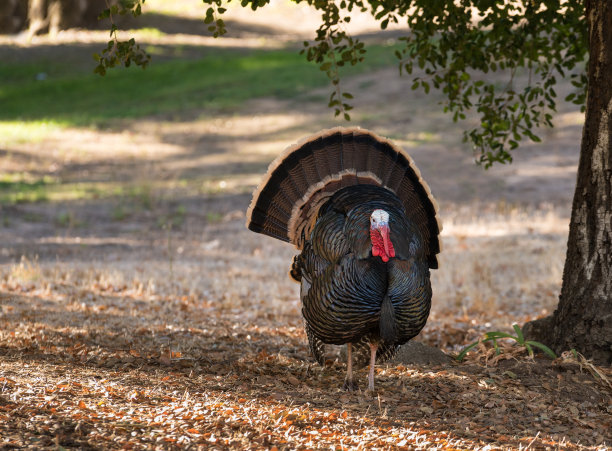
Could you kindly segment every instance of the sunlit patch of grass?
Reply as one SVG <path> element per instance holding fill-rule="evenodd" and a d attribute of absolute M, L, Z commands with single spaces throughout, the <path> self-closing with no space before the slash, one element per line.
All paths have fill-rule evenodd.
<path fill-rule="evenodd" d="M 52 178 L 48 176 L 36 179 L 29 178 L 27 174 L 21 173 L 15 173 L 11 174 L 3 174 L 0 178 L 0 204 L 14 204 L 26 202 L 38 202 L 48 200 L 46 186 L 54 182 Z"/>
<path fill-rule="evenodd" d="M 102 193 L 101 188 L 103 184 L 97 183 L 72 183 L 64 184 L 54 178 L 49 176 L 45 176 L 41 178 L 33 178 L 25 174 L 9 174 L 3 175 L 0 179 L 0 205 L 10 205 L 24 203 L 51 201 L 53 202 L 95 198 L 102 197 Z"/>
<path fill-rule="evenodd" d="M 8 280 L 18 283 L 35 282 L 39 280 L 42 275 L 37 256 L 31 259 L 23 255 L 19 263 L 11 266 L 8 275 Z"/>
<path fill-rule="evenodd" d="M 179 16 L 194 11 L 199 11 L 202 7 L 202 3 L 196 0 L 192 0 L 177 2 L 173 0 L 149 0 L 146 2 L 147 6 L 146 11 L 175 16 Z"/>
<path fill-rule="evenodd" d="M 144 47 L 146 52 L 154 57 L 157 56 L 174 55 L 176 54 L 173 49 L 168 49 L 162 46 L 154 45 L 148 45 Z"/>
<path fill-rule="evenodd" d="M 51 176 L 35 177 L 28 173 L 11 173 L 0 176 L 0 205 L 10 205 L 22 203 L 43 202 L 56 202 L 120 197 L 128 199 L 148 210 L 153 208 L 155 200 L 154 190 L 162 189 L 170 183 L 166 181 L 155 184 L 149 181 L 124 183 L 114 182 L 89 182 L 67 183 Z"/>
<path fill-rule="evenodd" d="M 141 39 L 150 38 L 148 39 L 164 37 L 167 34 L 157 28 L 149 27 L 142 28 L 126 30 L 125 33 L 130 36 L 135 36 Z"/>
<path fill-rule="evenodd" d="M 64 122 L 59 122 L 52 120 L 35 120 L 26 122 L 18 121 L 0 121 L 0 144 L 28 143 L 34 143 L 43 141 L 50 133 L 63 129 L 68 125 Z"/>
<path fill-rule="evenodd" d="M 242 174 L 225 176 L 221 181 L 218 177 L 199 178 L 190 180 L 183 179 L 175 180 L 154 180 L 144 179 L 140 181 L 120 182 L 64 182 L 57 178 L 49 176 L 35 177 L 27 172 L 4 174 L 0 176 L 0 205 L 11 205 L 24 203 L 45 202 L 64 202 L 69 201 L 116 198 L 145 210 L 153 210 L 163 192 L 167 194 L 173 191 L 180 191 L 182 195 L 208 195 L 251 192 L 260 175 L 246 175 Z M 126 206 L 124 202 L 113 210 L 112 216 L 113 220 L 123 220 L 129 213 Z"/>

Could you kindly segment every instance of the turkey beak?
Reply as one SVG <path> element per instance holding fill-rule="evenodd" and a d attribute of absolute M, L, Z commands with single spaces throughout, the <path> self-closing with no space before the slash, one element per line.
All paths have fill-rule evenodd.
<path fill-rule="evenodd" d="M 384 223 L 379 225 L 378 229 L 382 237 L 383 242 L 386 255 L 390 257 L 394 257 L 395 255 L 394 251 L 391 245 L 390 244 L 390 236 L 389 238 L 390 232 L 389 225 Z"/>

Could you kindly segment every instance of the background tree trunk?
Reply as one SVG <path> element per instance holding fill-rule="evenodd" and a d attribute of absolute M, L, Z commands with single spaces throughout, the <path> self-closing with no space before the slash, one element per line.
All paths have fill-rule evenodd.
<path fill-rule="evenodd" d="M 60 0 L 49 0 L 48 6 L 49 28 L 49 34 L 52 36 L 56 36 L 60 30 L 62 23 L 62 16 L 63 10 L 62 5 Z"/>
<path fill-rule="evenodd" d="M 573 201 L 567 252 L 559 304 L 553 316 L 526 324 L 524 333 L 537 340 L 548 344 L 558 352 L 573 348 L 600 364 L 612 365 L 612 151 L 612 3 L 607 0 L 587 0 L 586 9 L 589 31 L 588 93 L 576 189 Z"/>
<path fill-rule="evenodd" d="M 47 11 L 47 0 L 30 0 L 28 7 L 28 19 L 29 23 L 28 30 L 28 38 L 31 39 L 35 35 L 44 30 L 48 26 Z"/>
<path fill-rule="evenodd" d="M 0 33 L 10 33 L 14 32 L 15 28 L 16 22 L 13 16 L 16 6 L 17 0 L 5 0 L 0 3 Z"/>
<path fill-rule="evenodd" d="M 28 0 L 0 0 L 0 34 L 13 34 L 25 29 L 27 24 L 28 6 Z"/>
<path fill-rule="evenodd" d="M 28 0 L 7 0 L 12 2 L 19 1 L 24 1 L 28 2 L 28 20 L 29 22 L 28 33 L 29 38 L 48 29 L 50 35 L 54 36 L 61 30 L 67 29 L 73 27 L 85 27 L 93 25 L 97 25 L 97 17 L 106 7 L 106 2 L 103 0 Z"/>

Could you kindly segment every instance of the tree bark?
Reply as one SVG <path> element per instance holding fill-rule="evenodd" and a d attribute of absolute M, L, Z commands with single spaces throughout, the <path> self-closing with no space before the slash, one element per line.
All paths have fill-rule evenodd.
<path fill-rule="evenodd" d="M 62 15 L 63 11 L 62 5 L 60 0 L 49 0 L 48 7 L 49 31 L 49 36 L 55 37 L 58 33 L 60 31 L 63 19 Z"/>
<path fill-rule="evenodd" d="M 576 189 L 573 201 L 568 244 L 561 292 L 558 306 L 552 317 L 526 324 L 525 331 L 527 336 L 548 344 L 559 353 L 573 348 L 600 364 L 612 365 L 612 150 L 612 3 L 608 0 L 587 0 L 585 5 L 589 34 L 588 91 Z"/>
<path fill-rule="evenodd" d="M 17 20 L 14 16 L 14 11 L 16 8 L 16 0 L 6 0 L 0 3 L 0 33 L 12 33 L 16 31 Z"/>
<path fill-rule="evenodd" d="M 29 23 L 28 32 L 28 39 L 30 39 L 37 34 L 42 31 L 48 26 L 47 11 L 47 0 L 30 0 L 28 7 L 28 19 Z"/>

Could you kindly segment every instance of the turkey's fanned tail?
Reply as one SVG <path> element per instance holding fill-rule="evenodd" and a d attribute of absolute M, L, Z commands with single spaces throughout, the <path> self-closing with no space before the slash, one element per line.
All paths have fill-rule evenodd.
<path fill-rule="evenodd" d="M 345 187 L 355 185 L 377 185 L 395 193 L 402 202 L 408 219 L 417 225 L 427 244 L 427 257 L 430 269 L 438 268 L 437 255 L 440 251 L 439 234 L 442 228 L 437 215 L 437 204 L 414 162 L 405 151 L 388 140 L 368 131 L 357 128 L 339 128 L 322 131 L 290 147 L 272 162 L 264 179 L 253 195 L 253 199 L 247 213 L 247 226 L 250 230 L 292 243 L 299 249 L 303 247 L 305 238 L 309 237 L 321 206 L 336 192 Z"/>

